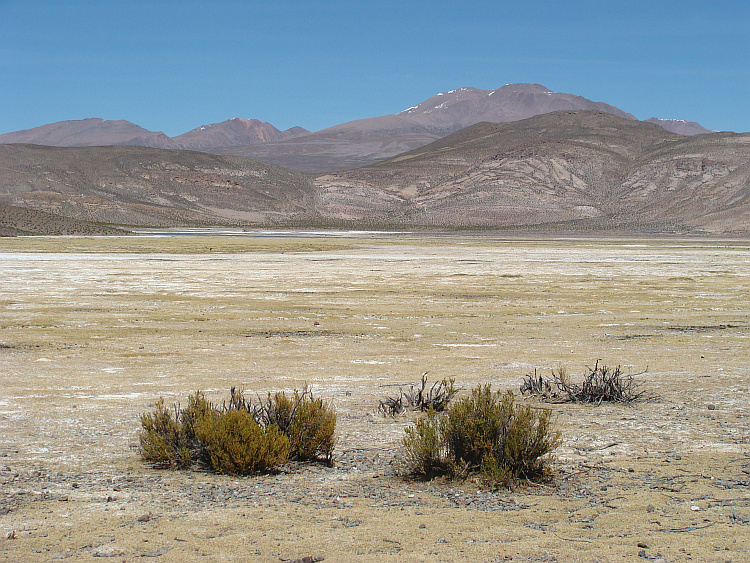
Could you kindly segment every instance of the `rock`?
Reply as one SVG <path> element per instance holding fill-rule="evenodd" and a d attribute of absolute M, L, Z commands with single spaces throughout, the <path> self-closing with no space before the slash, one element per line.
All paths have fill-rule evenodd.
<path fill-rule="evenodd" d="M 655 509 L 654 505 L 650 504 L 649 504 L 646 509 L 647 512 L 652 513 L 656 510 Z"/>
<path fill-rule="evenodd" d="M 152 514 L 148 513 L 137 517 L 136 520 L 139 522 L 147 522 L 151 520 L 151 515 Z"/>
<path fill-rule="evenodd" d="M 93 557 L 116 557 L 124 555 L 124 551 L 116 547 L 106 546 L 102 546 L 94 550 L 92 554 Z"/>
<path fill-rule="evenodd" d="M 716 408 L 717 408 L 715 404 L 708 404 L 707 406 L 708 410 L 716 410 Z"/>
<path fill-rule="evenodd" d="M 637 547 L 641 548 L 648 549 L 648 545 L 642 542 L 638 542 L 640 543 L 637 543 Z"/>

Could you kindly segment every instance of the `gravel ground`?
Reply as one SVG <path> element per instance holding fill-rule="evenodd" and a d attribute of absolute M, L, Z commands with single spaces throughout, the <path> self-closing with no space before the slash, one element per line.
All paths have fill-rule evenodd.
<path fill-rule="evenodd" d="M 0 239 L 0 560 L 31 561 L 158 558 L 163 561 L 451 561 L 609 561 L 633 559 L 724 562 L 750 560 L 750 301 L 748 242 L 705 240 L 506 240 L 481 237 L 350 236 L 233 237 L 172 237 Z M 657 398 L 631 406 L 550 405 L 564 440 L 553 461 L 555 480 L 543 486 L 521 486 L 514 490 L 484 491 L 473 482 L 412 481 L 399 476 L 400 439 L 414 415 L 385 418 L 376 413 L 378 401 L 428 371 L 428 378 L 454 377 L 465 390 L 484 382 L 516 391 L 525 373 L 564 366 L 574 376 L 599 359 L 632 371 Z M 144 465 L 137 454 L 138 414 L 149 410 L 158 396 L 177 403 L 199 388 L 220 402 L 234 384 L 252 394 L 307 386 L 334 404 L 339 415 L 335 465 L 289 464 L 277 474 L 237 478 L 198 471 L 163 472 Z"/>

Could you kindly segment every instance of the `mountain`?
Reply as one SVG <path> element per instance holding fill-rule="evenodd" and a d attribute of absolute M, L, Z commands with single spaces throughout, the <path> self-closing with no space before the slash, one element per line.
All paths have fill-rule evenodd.
<path fill-rule="evenodd" d="M 159 148 L 175 148 L 174 144 L 168 136 L 160 132 L 153 132 L 124 120 L 113 121 L 95 118 L 79 120 L 64 121 L 20 131 L 0 135 L 0 143 L 29 143 L 53 146 L 71 146 L 131 145 L 140 146 L 147 146 Z"/>
<path fill-rule="evenodd" d="M 181 135 L 171 138 L 177 147 L 185 149 L 210 152 L 220 147 L 230 147 L 270 142 L 294 137 L 310 133 L 301 127 L 295 127 L 282 132 L 270 124 L 253 119 L 232 118 L 223 122 L 201 126 Z"/>
<path fill-rule="evenodd" d="M 293 139 L 244 147 L 218 149 L 211 152 L 247 156 L 296 170 L 311 172 L 323 172 L 360 167 L 424 145 L 467 126 L 484 121 L 499 122 L 513 121 L 556 110 L 598 110 L 634 120 L 634 116 L 607 104 L 591 101 L 579 96 L 554 92 L 539 84 L 510 84 L 494 90 L 482 90 L 474 88 L 462 88 L 439 94 L 399 113 L 349 122 Z"/>
<path fill-rule="evenodd" d="M 646 120 L 647 122 L 656 124 L 669 131 L 684 135 L 693 135 L 711 133 L 716 132 L 705 128 L 696 122 L 677 119 L 662 119 L 653 117 Z"/>
<path fill-rule="evenodd" d="M 482 122 L 453 133 L 427 145 L 362 168 L 313 176 L 242 157 L 140 147 L 90 147 L 66 148 L 16 144 L 0 145 L 0 204 L 96 224 L 157 226 L 220 225 L 246 226 L 428 229 L 532 229 L 549 233 L 583 231 L 638 233 L 701 231 L 715 233 L 750 233 L 750 134 L 723 133 L 689 136 L 672 133 L 657 125 L 594 110 L 564 110 L 506 123 Z"/>
<path fill-rule="evenodd" d="M 245 156 L 295 170 L 318 173 L 361 167 L 428 144 L 448 134 L 480 122 L 510 122 L 558 110 L 597 110 L 635 121 L 634 116 L 610 105 L 570 94 L 554 92 L 539 84 L 509 84 L 497 89 L 487 90 L 466 87 L 438 94 L 399 113 L 351 121 L 313 133 L 297 126 L 282 132 L 270 124 L 254 119 L 233 118 L 219 123 L 204 125 L 172 138 L 160 133 L 152 132 L 125 121 L 107 121 L 99 119 L 67 121 L 18 132 L 0 135 L 0 143 L 28 143 L 57 146 L 133 145 L 194 150 L 219 154 Z M 683 134 L 706 133 L 710 131 L 693 122 L 650 119 L 668 130 Z"/>
<path fill-rule="evenodd" d="M 120 236 L 133 233 L 126 230 L 99 224 L 89 221 L 48 213 L 35 209 L 11 206 L 0 204 L 0 236 L 44 235 L 49 236 L 72 235 Z"/>
<path fill-rule="evenodd" d="M 561 110 L 598 110 L 625 118 L 635 120 L 634 116 L 608 104 L 591 101 L 585 98 L 569 94 L 554 92 L 539 84 L 509 84 L 494 90 L 483 90 L 467 87 L 439 94 L 398 114 L 412 123 L 423 125 L 432 131 L 450 133 L 480 122 L 502 122 L 515 121 L 541 114 Z"/>
<path fill-rule="evenodd" d="M 311 219 L 313 189 L 312 178 L 307 175 L 241 157 L 221 156 L 191 151 L 129 146 L 81 147 L 51 147 L 38 145 L 0 144 L 0 205 L 30 209 L 72 219 L 112 225 L 156 226 L 273 224 L 280 220 L 286 223 Z"/>
<path fill-rule="evenodd" d="M 428 226 L 438 228 L 474 227 L 489 228 L 549 224 L 551 230 L 572 228 L 670 231 L 699 228 L 714 231 L 750 230 L 750 134 L 718 133 L 691 137 L 674 134 L 654 124 L 625 119 L 598 111 L 564 111 L 545 114 L 517 122 L 476 124 L 425 146 L 371 166 L 317 177 L 318 210 L 323 216 L 362 223 L 376 217 L 393 225 Z"/>
<path fill-rule="evenodd" d="M 222 147 L 253 144 L 290 138 L 310 133 L 299 126 L 281 132 L 270 124 L 254 119 L 233 118 L 220 123 L 201 126 L 181 135 L 171 138 L 160 132 L 153 132 L 124 120 L 113 121 L 96 118 L 64 121 L 20 131 L 0 135 L 0 144 L 21 143 L 64 147 L 125 145 L 142 146 L 157 148 L 178 148 L 205 151 Z"/>

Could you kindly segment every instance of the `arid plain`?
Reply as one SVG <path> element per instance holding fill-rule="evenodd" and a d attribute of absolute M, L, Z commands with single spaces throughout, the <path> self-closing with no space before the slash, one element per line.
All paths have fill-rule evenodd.
<path fill-rule="evenodd" d="M 495 235 L 299 234 L 223 236 L 0 238 L 0 559 L 11 561 L 93 560 L 102 556 L 125 562 L 151 556 L 163 561 L 282 561 L 322 555 L 326 561 L 619 561 L 623 560 L 748 561 L 750 549 L 750 241 L 697 238 L 506 238 Z M 430 380 L 453 377 L 465 391 L 481 383 L 517 391 L 525 374 L 564 366 L 575 377 L 598 360 L 632 371 L 655 398 L 629 406 L 550 405 L 564 440 L 553 461 L 554 482 L 489 493 L 472 483 L 412 482 L 398 476 L 399 443 L 412 415 L 387 419 L 377 414 L 378 401 L 427 372 Z M 335 466 L 291 465 L 276 475 L 238 477 L 151 469 L 137 455 L 139 416 L 160 397 L 174 404 L 200 388 L 213 400 L 223 401 L 234 384 L 252 395 L 307 386 L 334 404 L 339 416 Z"/>

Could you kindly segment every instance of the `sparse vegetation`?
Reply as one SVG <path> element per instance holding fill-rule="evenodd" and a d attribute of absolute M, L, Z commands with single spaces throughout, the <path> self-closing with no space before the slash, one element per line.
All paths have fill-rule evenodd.
<path fill-rule="evenodd" d="M 394 416 L 409 410 L 416 410 L 424 412 L 432 410 L 438 412 L 444 411 L 460 389 L 455 388 L 455 379 L 445 379 L 435 382 L 427 391 L 427 371 L 422 376 L 420 384 L 411 384 L 407 392 L 403 386 L 399 387 L 399 394 L 395 396 L 389 396 L 379 402 L 378 412 L 386 416 Z"/>
<path fill-rule="evenodd" d="M 648 397 L 646 391 L 639 382 L 633 378 L 637 375 L 642 375 L 645 371 L 634 374 L 624 374 L 619 365 L 614 368 L 604 365 L 600 365 L 598 360 L 593 368 L 587 368 L 588 372 L 583 375 L 580 383 L 572 382 L 566 370 L 562 368 L 551 371 L 551 378 L 547 378 L 534 372 L 525 376 L 520 389 L 521 393 L 537 396 L 549 401 L 564 403 L 589 403 L 600 404 L 604 402 L 610 402 L 628 404 Z"/>
<path fill-rule="evenodd" d="M 406 435 L 403 439 L 406 461 L 406 474 L 428 478 L 443 475 L 453 478 L 464 478 L 477 473 L 483 482 L 490 487 L 509 486 L 519 480 L 540 481 L 549 476 L 548 456 L 561 442 L 560 433 L 551 428 L 551 410 L 515 405 L 513 392 L 494 391 L 489 384 L 472 389 L 471 396 L 458 401 L 441 414 L 431 411 L 405 430 Z"/>
<path fill-rule="evenodd" d="M 331 463 L 335 444 L 336 415 L 331 405 L 314 396 L 310 390 L 295 391 L 291 397 L 282 392 L 269 394 L 267 400 L 248 401 L 242 392 L 233 387 L 230 393 L 230 401 L 219 406 L 211 404 L 200 390 L 189 397 L 187 408 L 181 409 L 178 404 L 169 409 L 161 398 L 157 403 L 154 412 L 141 414 L 140 452 L 143 459 L 157 467 L 176 469 L 187 468 L 197 464 L 221 473 L 243 474 L 271 470 L 289 460 L 322 460 Z"/>

